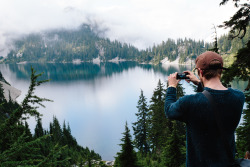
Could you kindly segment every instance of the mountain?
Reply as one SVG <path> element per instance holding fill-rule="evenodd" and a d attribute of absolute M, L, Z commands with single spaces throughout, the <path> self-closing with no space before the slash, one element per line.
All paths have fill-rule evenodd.
<path fill-rule="evenodd" d="M 41 33 L 30 34 L 19 39 L 14 42 L 14 49 L 9 52 L 7 58 L 4 62 L 8 63 L 28 61 L 29 62 L 60 62 L 87 61 L 91 61 L 94 59 L 98 58 L 102 61 L 105 61 L 113 59 L 117 57 L 120 59 L 133 59 L 139 54 L 139 50 L 132 46 L 125 43 L 123 44 L 117 41 L 111 41 L 106 38 L 102 38 L 97 35 L 94 30 L 90 25 L 83 24 L 76 29 L 67 30 L 63 29 L 54 30 L 41 32 Z"/>
<path fill-rule="evenodd" d="M 46 31 L 39 33 L 33 33 L 18 39 L 13 42 L 14 47 L 13 48 L 5 59 L 0 60 L 6 63 L 35 62 L 92 62 L 93 60 L 99 62 L 126 60 L 157 64 L 166 58 L 170 61 L 179 60 L 179 63 L 185 63 L 191 60 L 195 60 L 195 58 L 203 52 L 214 46 L 210 43 L 205 43 L 203 40 L 197 41 L 187 38 L 174 40 L 172 39 L 168 39 L 160 44 L 149 47 L 145 50 L 141 50 L 129 44 L 120 42 L 116 40 L 112 41 L 107 38 L 100 37 L 95 29 L 91 25 L 83 24 L 75 29 L 58 29 Z M 228 40 L 228 36 L 224 35 L 218 39 L 218 46 L 221 53 L 233 53 L 244 45 L 245 39 L 241 39 Z M 249 38 L 249 29 L 245 38 Z"/>

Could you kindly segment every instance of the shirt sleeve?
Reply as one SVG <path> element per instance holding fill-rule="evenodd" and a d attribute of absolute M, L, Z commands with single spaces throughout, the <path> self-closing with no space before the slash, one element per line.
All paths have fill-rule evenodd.
<path fill-rule="evenodd" d="M 178 100 L 177 101 L 176 92 L 176 88 L 172 87 L 169 87 L 167 90 L 166 94 L 165 103 L 164 111 L 167 118 L 172 119 L 178 120 L 184 122 L 188 121 L 187 120 L 186 116 L 187 114 L 187 110 L 185 106 L 185 98 L 181 98 Z"/>

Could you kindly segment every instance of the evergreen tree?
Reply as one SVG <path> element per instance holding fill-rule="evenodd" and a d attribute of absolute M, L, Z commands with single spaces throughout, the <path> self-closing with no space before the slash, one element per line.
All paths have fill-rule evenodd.
<path fill-rule="evenodd" d="M 240 9 L 227 21 L 224 21 L 224 24 L 219 26 L 221 27 L 228 28 L 232 29 L 230 30 L 231 38 L 233 38 L 238 37 L 243 38 L 246 32 L 246 27 L 249 26 L 250 14 L 250 5 L 247 3 L 239 4 L 241 0 L 233 0 L 235 7 Z M 225 5 L 229 0 L 221 0 L 223 1 L 219 4 L 221 5 Z"/>
<path fill-rule="evenodd" d="M 62 136 L 63 136 L 61 127 L 59 122 L 57 118 L 54 116 L 53 118 L 53 122 L 52 122 L 50 130 L 50 134 L 52 134 L 52 141 L 58 143 L 56 142 L 61 143 L 62 141 Z"/>
<path fill-rule="evenodd" d="M 213 42 L 214 45 L 212 49 L 209 49 L 209 51 L 213 51 L 214 52 L 219 53 L 218 43 L 217 34 L 216 28 L 214 25 L 214 44 Z"/>
<path fill-rule="evenodd" d="M 147 154 L 150 150 L 148 135 L 149 131 L 149 110 L 147 104 L 147 102 L 142 90 L 141 91 L 141 95 L 140 95 L 137 107 L 138 109 L 138 113 L 136 113 L 137 118 L 137 122 L 133 123 L 133 127 L 135 139 L 134 141 L 136 147 L 145 157 Z"/>
<path fill-rule="evenodd" d="M 163 85 L 159 79 L 159 81 L 157 87 L 154 91 L 153 95 L 150 102 L 151 102 L 151 104 L 149 108 L 150 110 L 151 119 L 150 124 L 150 139 L 152 143 L 152 151 L 158 155 L 160 155 L 162 151 L 162 149 L 167 138 L 168 132 L 169 121 L 167 121 L 164 111 L 165 95 Z"/>
<path fill-rule="evenodd" d="M 0 103 L 2 103 L 6 102 L 4 95 L 4 92 L 2 84 L 0 82 Z"/>
<path fill-rule="evenodd" d="M 24 132 L 27 137 L 28 141 L 31 141 L 32 140 L 32 136 L 31 132 L 29 128 L 29 126 L 27 122 L 28 121 L 25 121 L 24 130 Z"/>
<path fill-rule="evenodd" d="M 43 136 L 44 135 L 44 131 L 42 125 L 41 119 L 38 119 L 37 122 L 37 124 L 34 131 L 35 131 L 34 136 L 34 138 L 38 138 Z"/>
<path fill-rule="evenodd" d="M 166 143 L 166 146 L 163 153 L 163 165 L 167 167 L 178 167 L 182 165 L 185 160 L 185 155 L 183 158 L 183 153 L 182 148 L 183 150 L 183 144 L 182 137 L 181 137 L 179 132 L 178 131 L 177 122 L 175 121 L 173 121 L 173 130 L 171 135 L 168 139 Z"/>
<path fill-rule="evenodd" d="M 133 151 L 133 146 L 131 138 L 130 131 L 128 127 L 127 123 L 126 121 L 125 128 L 125 132 L 122 134 L 124 135 L 122 139 L 121 138 L 122 144 L 120 144 L 122 148 L 121 149 L 121 150 L 117 155 L 115 162 L 115 166 L 120 167 L 137 167 L 139 166 L 137 160 L 136 154 L 134 150 Z"/>

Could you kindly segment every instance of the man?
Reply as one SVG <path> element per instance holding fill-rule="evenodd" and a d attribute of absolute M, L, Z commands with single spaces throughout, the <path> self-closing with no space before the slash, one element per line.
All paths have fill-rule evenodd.
<path fill-rule="evenodd" d="M 215 115 L 211 109 L 211 105 L 206 97 L 201 93 L 196 93 L 198 94 L 184 96 L 178 100 L 176 100 L 176 87 L 179 81 L 176 79 L 177 73 L 173 73 L 168 78 L 168 85 L 165 103 L 165 113 L 168 118 L 185 122 L 186 124 L 187 149 L 186 166 L 191 167 L 225 167 L 230 165 L 230 160 L 223 142 L 222 141 L 216 122 Z M 221 56 L 215 52 L 207 51 L 196 58 L 196 69 L 198 72 L 199 80 L 191 71 L 185 71 L 188 75 L 189 79 L 188 82 L 192 81 L 195 85 L 202 84 L 207 91 L 211 94 L 218 107 L 220 119 L 222 123 L 225 136 L 227 141 L 230 145 L 233 157 L 235 157 L 235 130 L 239 123 L 245 98 L 243 92 L 231 88 L 227 88 L 223 86 L 220 80 L 223 67 L 223 61 Z"/>

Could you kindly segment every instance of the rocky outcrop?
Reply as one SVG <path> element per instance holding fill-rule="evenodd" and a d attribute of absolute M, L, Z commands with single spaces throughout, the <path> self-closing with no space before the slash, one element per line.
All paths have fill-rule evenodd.
<path fill-rule="evenodd" d="M 21 95 L 21 91 L 1 81 L 0 80 L 0 84 L 1 84 L 4 91 L 4 96 L 7 101 L 11 100 L 10 99 L 10 97 L 12 101 L 16 101 L 17 98 Z"/>

